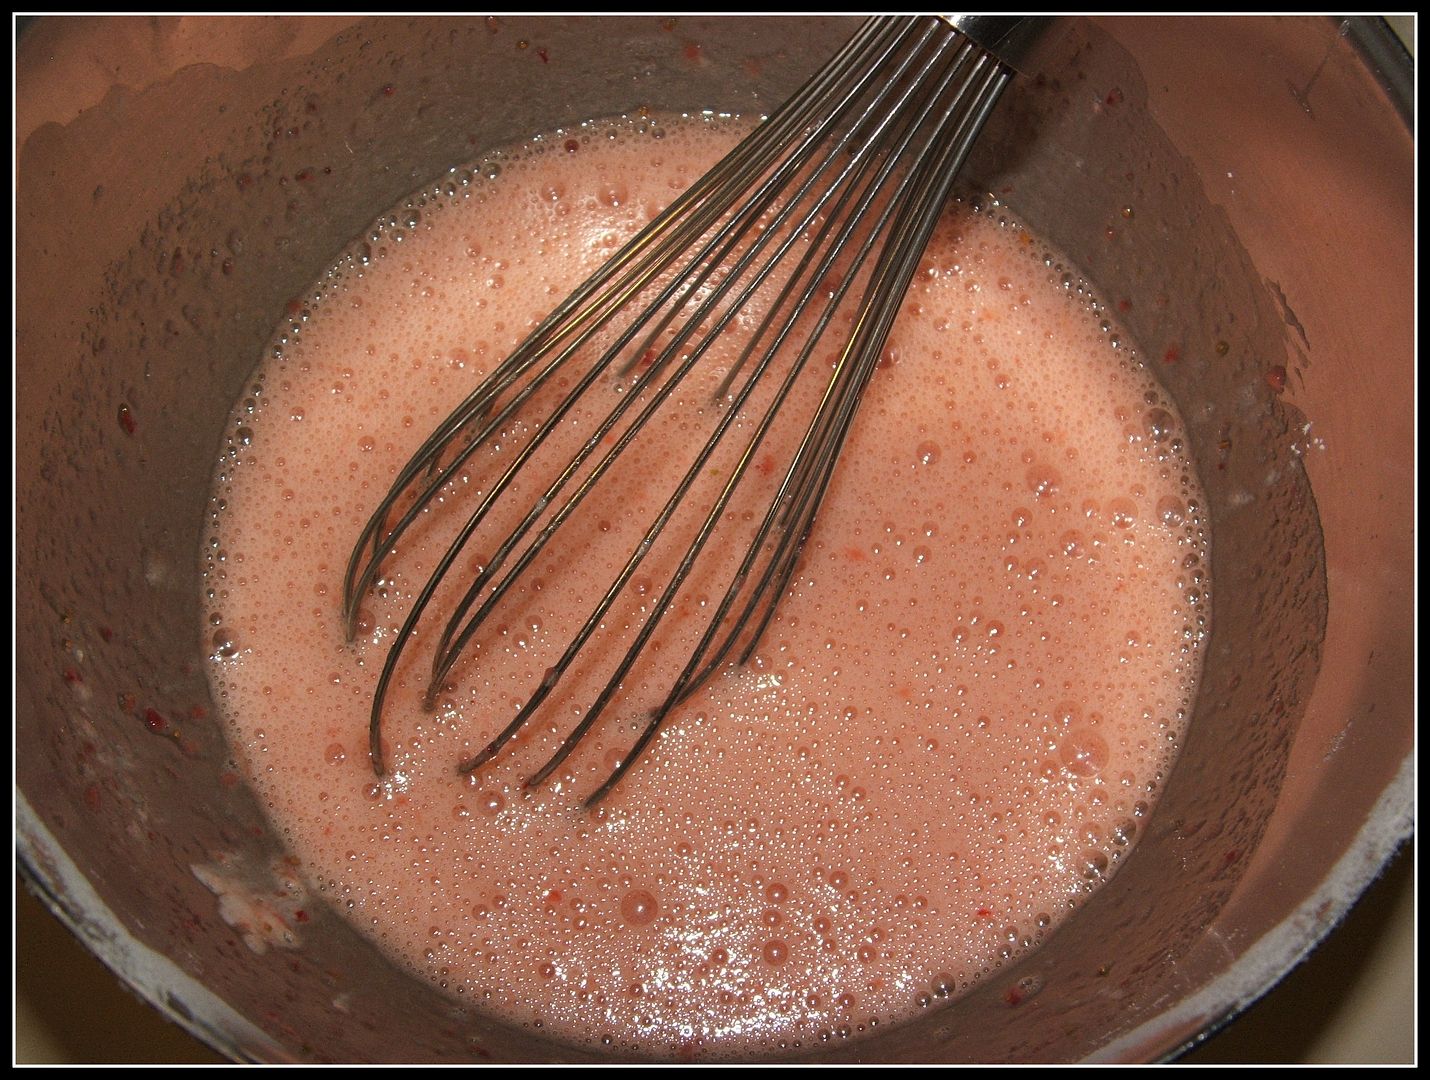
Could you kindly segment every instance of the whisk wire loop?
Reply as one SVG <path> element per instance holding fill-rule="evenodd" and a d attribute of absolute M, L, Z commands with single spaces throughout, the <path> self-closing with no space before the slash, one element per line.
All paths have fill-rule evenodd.
<path fill-rule="evenodd" d="M 726 308 L 672 377 L 654 396 L 639 417 L 623 435 L 551 521 L 497 587 L 453 642 L 452 630 L 483 587 L 492 569 L 531 527 L 535 514 L 529 515 L 503 545 L 488 567 L 472 586 L 449 625 L 438 647 L 438 661 L 433 669 L 433 683 L 440 681 L 498 600 L 572 513 L 615 459 L 621 455 L 674 389 L 694 367 L 703 354 L 720 336 L 745 303 L 771 274 L 821 210 L 844 185 L 844 177 L 858 174 L 860 169 L 867 169 L 868 149 L 861 149 L 851 157 L 841 176 L 831 185 L 818 190 L 815 181 L 839 160 L 839 149 L 830 149 L 825 160 L 774 217 L 771 224 L 746 246 L 746 235 L 756 216 L 761 215 L 793 174 L 783 167 L 786 174 L 736 215 L 735 226 L 721 232 L 722 239 L 728 235 L 721 249 L 711 260 L 706 260 L 704 251 L 691 265 L 704 267 L 694 281 L 702 283 L 712 266 L 724 266 L 741 246 L 747 247 L 735 261 L 734 268 L 689 319 L 685 327 L 666 348 L 602 425 L 540 502 L 538 506 L 545 506 L 586 457 L 641 390 L 671 359 L 672 353 L 681 347 L 704 321 L 705 316 L 714 313 L 719 302 L 737 283 L 775 237 L 783 237 L 777 251 L 761 265 L 753 278 L 744 283 L 740 298 Z M 700 471 L 706 464 L 759 378 L 755 374 L 730 404 L 715 431 L 656 520 L 613 585 L 561 658 L 548 672 L 536 691 L 511 723 L 476 757 L 462 765 L 463 771 L 478 768 L 496 754 L 541 704 L 599 625 L 613 603 L 666 527 Z M 612 695 L 641 647 L 691 567 L 714 526 L 715 517 L 728 499 L 733 484 L 718 504 L 666 592 L 666 601 L 656 607 L 656 614 L 618 669 L 573 737 L 548 765 L 533 778 L 533 782 L 540 782 L 575 744 L 582 732 L 587 730 Z M 791 217 L 811 190 L 817 190 L 818 196 L 792 231 L 780 227 Z M 747 356 L 778 310 L 778 302 L 746 351 Z M 618 355 L 626 341 L 622 340 L 602 359 L 603 364 Z M 761 374 L 778 347 L 777 341 L 766 353 Z M 825 268 L 838 254 L 838 248 L 825 255 Z M 798 316 L 798 307 L 787 322 L 787 330 Z M 823 230 L 827 232 L 836 220 L 831 218 Z M 745 473 L 742 467 L 735 475 L 736 482 Z M 847 200 L 853 189 L 845 189 L 843 200 Z M 640 356 L 646 351 L 643 345 L 634 355 Z M 892 160 L 888 160 L 885 173 L 892 167 Z M 658 326 L 664 326 L 669 319 L 667 315 Z M 653 312 L 659 307 L 655 304 L 645 315 Z M 753 449 L 744 456 L 747 464 Z M 872 199 L 872 195 L 866 195 L 865 203 Z M 583 388 L 574 393 L 579 396 Z M 818 250 L 818 239 L 814 246 Z"/>
<path fill-rule="evenodd" d="M 709 171 L 566 299 L 438 426 L 399 474 L 388 495 L 373 513 L 356 546 L 344 581 L 348 639 L 354 637 L 358 598 L 372 586 L 382 561 L 391 554 L 400 535 L 414 522 L 424 506 L 466 463 L 500 425 L 495 420 L 470 438 L 458 458 L 439 470 L 439 458 L 474 421 L 486 416 L 492 405 L 542 357 L 565 340 L 568 344 L 547 369 L 546 376 L 558 368 L 596 331 L 676 255 L 700 237 L 744 190 L 773 152 L 819 110 L 841 80 L 857 77 L 845 99 L 851 99 L 907 30 L 888 18 L 869 20 L 845 48 L 716 168 Z M 424 475 L 430 478 L 406 515 L 384 535 L 387 519 L 399 499 Z M 512 406 L 513 412 L 546 380 L 542 376 Z"/>
<path fill-rule="evenodd" d="M 598 435 L 609 429 L 610 421 L 621 412 L 643 386 L 645 380 L 661 369 L 705 315 L 711 313 L 724 294 L 728 292 L 774 237 L 784 235 L 780 246 L 745 286 L 739 298 L 724 311 L 683 363 L 676 374 L 663 386 L 634 423 L 601 461 L 571 499 L 554 517 L 518 563 L 495 589 L 456 640 L 449 645 L 451 623 L 438 648 L 439 663 L 434 668 L 434 681 L 440 681 L 498 599 L 552 536 L 616 458 L 625 452 L 637 433 L 664 402 L 674 388 L 694 367 L 708 347 L 721 336 L 742 307 L 794 246 L 804 231 L 837 192 L 840 200 L 811 246 L 813 252 L 824 250 L 824 257 L 811 277 L 808 270 L 811 260 L 807 258 L 792 276 L 749 344 L 737 366 L 746 359 L 766 333 L 796 285 L 804 278 L 808 280 L 805 297 L 790 312 L 780 333 L 766 350 L 760 367 L 729 404 L 714 432 L 622 572 L 561 659 L 548 673 L 533 696 L 503 732 L 478 755 L 463 765 L 463 769 L 477 768 L 491 758 L 525 722 L 546 697 L 582 647 L 594 632 L 624 586 L 666 527 L 675 511 L 725 435 L 728 428 L 803 310 L 818 281 L 840 255 L 845 241 L 859 223 L 861 214 L 871 205 L 897 160 L 897 155 L 884 155 L 882 171 L 875 180 L 867 182 L 859 215 L 850 218 L 838 239 L 826 247 L 822 240 L 842 218 L 838 208 L 851 199 L 857 189 L 846 182 L 849 177 L 867 177 L 868 168 L 876 160 L 868 147 L 862 147 L 853 154 L 839 178 L 827 187 L 815 189 L 815 181 L 842 157 L 837 145 L 772 221 L 771 227 L 764 230 L 740 257 L 727 277 L 693 315 L 686 328 L 666 349 L 598 431 Z M 842 289 L 829 308 L 824 320 L 812 334 L 804 352 L 797 361 L 753 442 L 746 450 L 731 483 L 716 504 L 667 589 L 664 599 L 656 608 L 651 621 L 626 656 L 605 690 L 557 756 L 532 779 L 538 783 L 574 746 L 575 742 L 596 718 L 615 690 L 686 576 L 713 529 L 715 521 L 741 478 L 779 403 L 783 401 L 838 302 Z M 800 207 L 804 196 L 812 190 L 818 190 L 818 196 L 794 228 L 781 234 L 778 227 Z M 508 539 L 491 563 L 496 564 L 531 524 L 530 516 Z M 453 621 L 459 618 L 477 592 L 484 586 L 487 575 L 485 571 L 473 585 Z M 723 265 L 735 244 L 744 242 L 744 228 L 735 231 L 730 242 L 716 259 Z M 594 446 L 593 439 L 574 460 L 572 466 L 583 463 L 586 452 Z M 557 484 L 547 491 L 547 498 L 553 497 Z M 762 209 L 770 200 L 762 199 L 756 210 Z M 912 134 L 911 129 L 904 139 L 905 143 Z M 855 265 L 862 261 L 862 254 Z"/>
<path fill-rule="evenodd" d="M 404 469 L 368 523 L 351 559 L 344 586 L 348 637 L 354 637 L 358 615 L 357 598 L 374 585 L 381 564 L 427 506 L 482 446 L 657 274 L 727 212 L 732 200 L 749 191 L 752 163 L 760 168 L 823 103 L 833 83 L 848 82 L 840 101 L 821 126 L 804 134 L 781 170 L 745 201 L 743 212 L 706 244 L 690 265 L 706 267 L 698 279 L 676 276 L 577 384 L 475 510 L 415 600 L 384 663 L 370 716 L 370 756 L 379 775 L 384 771 L 380 739 L 381 713 L 396 665 L 419 620 L 463 548 L 530 458 L 637 332 L 678 290 L 690 295 L 721 262 L 710 252 L 722 239 L 732 246 L 750 220 L 766 208 L 807 148 L 815 146 L 854 103 L 879 70 L 879 65 L 914 29 L 893 19 L 872 20 L 830 66 L 815 75 L 799 94 L 613 258 L 531 334 L 438 428 Z M 432 687 L 446 667 L 452 629 L 501 562 L 493 560 L 458 607 L 438 650 Z M 563 341 L 563 349 L 493 417 L 488 411 L 531 367 Z M 391 511 L 423 474 L 429 479 L 396 526 L 382 535 Z M 447 466 L 438 469 L 440 456 L 471 424 L 487 421 Z M 585 460 L 593 446 L 625 413 L 622 405 L 558 481 L 557 490 Z M 678 314 L 679 306 L 669 306 L 664 320 L 651 332 L 652 339 Z M 539 499 L 524 523 L 528 529 L 546 505 Z M 861 51 L 865 37 L 872 43 L 873 57 Z"/>
<path fill-rule="evenodd" d="M 887 224 L 899 241 L 895 248 L 885 249 L 867 287 L 859 316 L 811 426 L 742 564 L 706 632 L 663 704 L 653 712 L 633 747 L 586 802 L 588 809 L 603 800 L 654 738 L 669 712 L 718 671 L 743 633 L 748 637 L 739 662 L 746 662 L 756 648 L 788 584 L 821 503 L 861 397 L 873 373 L 904 294 L 967 152 L 1008 77 L 984 56 L 977 61 L 984 69 L 968 109 L 955 100 L 933 130 L 928 145 L 942 143 L 945 149 L 907 177 L 856 259 L 859 265 Z M 783 518 L 779 545 L 722 644 L 711 652 L 711 645 L 778 518 Z M 750 621 L 760 606 L 765 610 L 752 632 Z M 831 315 L 851 277 L 829 304 Z M 796 363 L 802 366 L 813 346 L 812 340 Z M 815 339 L 825 326 L 823 322 L 810 335 Z M 746 468 L 753 451 L 740 464 Z"/>
<path fill-rule="evenodd" d="M 883 159 L 882 167 L 872 178 L 866 174 L 875 161 L 868 158 L 857 171 L 851 166 L 845 173 L 856 175 L 864 186 L 831 187 L 830 192 L 841 190 L 839 200 L 810 246 L 812 252 L 825 252 L 817 265 L 807 257 L 791 277 L 737 363 L 737 369 L 749 356 L 779 315 L 798 284 L 805 283 L 804 293 L 723 415 L 720 423 L 668 502 L 647 542 L 663 529 L 767 369 L 807 303 L 878 195 L 914 130 L 910 127 L 901 145 Z M 854 278 L 850 277 L 832 294 L 819 324 L 811 331 L 804 347 L 796 358 L 674 574 L 601 694 L 548 762 L 527 783 L 540 784 L 565 760 L 603 711 L 668 611 L 802 372 L 822 332 Z M 665 705 L 655 711 L 648 724 L 653 732 L 683 692 L 704 651 L 744 583 L 748 569 L 761 547 L 796 469 L 792 467 L 774 498 L 765 524 L 747 550 L 745 561 L 707 627 L 705 636 L 672 689 Z M 879 231 L 876 226 L 852 262 L 857 271 Z M 846 218 L 840 212 L 858 194 L 857 212 Z M 711 330 L 705 341 L 712 341 L 724 329 L 723 321 Z M 826 246 L 825 240 L 838 222 L 841 226 L 838 237 Z M 801 226 L 828 201 L 821 198 Z M 643 558 L 650 545 L 644 542 L 634 558 Z M 783 248 L 765 269 L 766 274 L 783 253 Z"/>
<path fill-rule="evenodd" d="M 913 185 L 920 202 L 908 209 L 892 234 L 900 243 L 886 255 L 866 293 L 866 303 L 845 353 L 850 375 L 838 385 L 834 405 L 818 414 L 826 426 L 819 439 L 819 451 L 800 460 L 818 473 L 796 484 L 801 499 L 787 510 L 800 524 L 785 531 L 782 552 L 770 563 L 771 577 L 755 589 L 754 598 L 764 602 L 764 611 L 738 662 L 748 662 L 788 584 L 824 496 L 860 400 L 873 372 L 905 291 L 971 145 L 1006 82 L 1007 74 L 992 67 L 984 56 L 983 82 L 969 89 L 957 104 L 962 105 L 971 97 L 971 106 L 944 118 L 934 141 L 944 143 L 941 155 L 921 161 L 919 183 Z M 701 680 L 713 673 L 713 668 L 702 673 Z M 719 654 L 715 666 L 724 661 L 724 653 Z"/>
<path fill-rule="evenodd" d="M 709 680 L 738 648 L 741 663 L 751 659 L 793 578 L 861 399 L 883 353 L 891 326 L 963 160 L 1012 71 L 933 18 L 875 17 L 796 95 L 595 273 L 529 335 L 430 436 L 404 468 L 362 532 L 344 579 L 348 636 L 355 633 L 358 603 L 408 530 L 484 447 L 602 333 L 610 338 L 482 497 L 424 584 L 387 653 L 370 716 L 369 743 L 374 772 L 384 774 L 381 724 L 388 687 L 418 622 L 473 536 L 550 437 L 602 381 L 630 382 L 476 573 L 439 637 L 426 696 L 428 707 L 488 617 L 720 338 L 768 283 L 779 287 L 716 391 L 720 406 L 713 429 L 587 619 L 508 725 L 460 769 L 476 770 L 496 756 L 549 697 L 629 585 L 787 348 L 797 346 L 695 532 L 604 686 L 528 786 L 544 783 L 574 751 L 612 702 L 686 584 L 825 335 L 858 287 L 859 299 L 846 335 L 794 452 L 694 649 L 660 705 L 648 712 L 637 739 L 585 805 L 598 804 L 641 757 L 673 709 Z"/>

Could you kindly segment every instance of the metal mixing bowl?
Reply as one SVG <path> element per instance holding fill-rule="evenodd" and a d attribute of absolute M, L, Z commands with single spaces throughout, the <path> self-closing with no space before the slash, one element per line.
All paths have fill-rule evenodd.
<path fill-rule="evenodd" d="M 252 1060 L 572 1060 L 586 1054 L 499 1026 L 396 968 L 339 916 L 311 905 L 291 947 L 254 948 L 223 898 L 295 894 L 304 887 L 230 761 L 204 674 L 199 629 L 199 542 L 221 429 L 284 306 L 378 213 L 481 149 L 593 116 L 638 108 L 765 110 L 848 35 L 844 19 L 683 17 L 575 19 L 49 19 L 26 30 L 17 55 L 17 855 L 31 885 L 128 984 L 228 1055 Z M 1311 19 L 1072 19 L 1000 108 L 971 165 L 973 176 L 1077 262 L 1104 297 L 1135 299 L 1124 319 L 1182 409 L 1211 506 L 1216 611 L 1201 692 L 1186 744 L 1144 838 L 1123 868 L 1042 948 L 921 1021 L 821 1053 L 826 1061 L 1136 1061 L 1163 1058 L 1253 1000 L 1331 928 L 1412 828 L 1413 139 L 1399 101 L 1407 64 L 1374 24 Z M 1011 985 L 1042 987 L 1012 1005 Z"/>

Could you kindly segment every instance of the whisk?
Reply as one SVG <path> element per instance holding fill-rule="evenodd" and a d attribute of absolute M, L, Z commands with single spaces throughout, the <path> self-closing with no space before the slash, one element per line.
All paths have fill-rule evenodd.
<path fill-rule="evenodd" d="M 553 432 L 615 380 L 624 385 L 575 455 L 561 465 L 472 580 L 437 640 L 426 698 L 428 708 L 480 628 L 721 335 L 741 319 L 757 324 L 717 390 L 718 418 L 712 432 L 606 592 L 510 723 L 460 769 L 471 773 L 495 757 L 534 715 L 585 648 L 683 504 L 696 496 L 701 476 L 746 409 L 759 405 L 745 444 L 728 443 L 733 465 L 611 677 L 548 762 L 527 780 L 528 786 L 544 783 L 601 718 L 702 556 L 780 413 L 802 397 L 794 391 L 822 339 L 838 333 L 837 354 L 790 456 L 688 660 L 661 702 L 646 714 L 639 736 L 585 805 L 600 803 L 649 747 L 668 715 L 734 656 L 742 664 L 752 656 L 791 581 L 856 413 L 931 232 L 977 134 L 1047 19 L 976 16 L 885 17 L 869 18 L 845 47 L 769 118 L 568 297 L 442 422 L 404 467 L 359 537 L 345 576 L 344 605 L 348 639 L 356 637 L 358 605 L 403 537 L 467 464 L 539 396 L 557 404 L 530 423 L 534 431 L 477 504 L 418 595 L 387 654 L 371 707 L 370 758 L 376 775 L 386 773 L 380 727 L 395 669 L 423 614 L 499 501 L 525 489 L 520 480 Z M 755 319 L 752 299 L 762 290 L 769 307 Z"/>

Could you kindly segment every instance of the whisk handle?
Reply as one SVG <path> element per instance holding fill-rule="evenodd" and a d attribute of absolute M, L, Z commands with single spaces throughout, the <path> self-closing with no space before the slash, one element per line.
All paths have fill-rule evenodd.
<path fill-rule="evenodd" d="M 1011 16 L 947 14 L 939 17 L 1014 70 L 1026 73 L 1025 66 L 1034 48 L 1051 22 L 1053 17 L 1041 16 Z"/>

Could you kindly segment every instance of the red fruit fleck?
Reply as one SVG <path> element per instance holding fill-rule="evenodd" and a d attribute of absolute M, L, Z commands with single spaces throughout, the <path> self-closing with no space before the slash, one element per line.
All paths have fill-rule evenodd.
<path fill-rule="evenodd" d="M 298 182 L 306 182 L 312 179 L 315 174 L 315 170 L 310 167 L 305 167 L 297 172 L 294 177 Z"/>
<path fill-rule="evenodd" d="M 1179 345 L 1172 345 L 1167 348 L 1162 359 L 1164 364 L 1170 364 L 1177 363 L 1181 356 Z"/>
<path fill-rule="evenodd" d="M 205 719 L 208 715 L 205 707 L 197 704 L 190 707 L 189 712 L 189 717 L 196 720 Z"/>
<path fill-rule="evenodd" d="M 1008 989 L 1004 996 L 1005 1002 L 1010 1006 L 1016 1006 L 1022 1003 L 1023 999 L 1023 995 L 1017 986 Z"/>
<path fill-rule="evenodd" d="M 1281 365 L 1275 365 L 1268 369 L 1266 376 L 1267 383 L 1273 391 L 1279 394 L 1285 389 L 1287 375 L 1286 368 Z"/>
<path fill-rule="evenodd" d="M 305 910 L 299 909 L 294 914 L 294 918 L 297 923 L 307 923 L 311 920 L 309 915 Z"/>
<path fill-rule="evenodd" d="M 1131 311 L 1133 306 L 1132 302 L 1128 299 L 1123 299 L 1118 301 L 1118 310 L 1124 313 Z"/>
<path fill-rule="evenodd" d="M 381 91 L 384 96 L 392 97 L 396 92 L 396 87 L 392 84 L 385 84 Z"/>
<path fill-rule="evenodd" d="M 579 148 L 579 142 L 575 139 L 568 139 L 564 144 L 564 148 L 567 153 L 575 153 Z"/>
<path fill-rule="evenodd" d="M 776 458 L 771 454 L 767 454 L 757 463 L 757 468 L 760 474 L 767 477 L 773 475 L 777 466 Z"/>
<path fill-rule="evenodd" d="M 76 669 L 72 668 L 66 668 L 63 673 L 63 677 L 66 682 L 71 684 L 80 683 L 83 681 L 82 677 Z"/>
<path fill-rule="evenodd" d="M 697 62 L 702 59 L 702 48 L 698 43 L 688 42 L 684 45 L 683 54 L 686 60 Z"/>
<path fill-rule="evenodd" d="M 976 913 L 979 918 L 990 918 L 993 913 L 991 909 L 986 907 L 980 907 Z"/>
<path fill-rule="evenodd" d="M 549 56 L 546 47 L 538 47 L 535 54 L 540 58 L 543 63 L 549 63 Z"/>
<path fill-rule="evenodd" d="M 156 710 L 152 708 L 146 709 L 144 720 L 147 726 L 152 732 L 161 733 L 165 731 L 168 725 L 166 719 Z"/>
<path fill-rule="evenodd" d="M 247 190 L 254 185 L 254 177 L 249 173 L 245 172 L 238 174 L 235 178 L 235 183 L 240 193 Z"/>
<path fill-rule="evenodd" d="M 227 771 L 220 774 L 219 781 L 221 786 L 227 788 L 232 788 L 237 786 L 240 782 L 241 778 L 236 772 Z"/>
<path fill-rule="evenodd" d="M 98 784 L 91 784 L 85 790 L 83 796 L 86 806 L 91 810 L 97 812 L 101 809 L 102 801 L 101 792 Z"/>
<path fill-rule="evenodd" d="M 867 560 L 867 555 L 863 549 L 854 546 L 850 546 L 845 549 L 845 555 L 850 561 L 861 562 Z"/>
<path fill-rule="evenodd" d="M 1125 100 L 1124 95 L 1120 87 L 1114 87 L 1107 94 L 1105 100 L 1105 104 L 1109 106 L 1114 106 L 1119 104 Z"/>
<path fill-rule="evenodd" d="M 1225 864 L 1229 866 L 1238 861 L 1240 857 L 1240 853 L 1239 849 L 1232 849 L 1227 852 L 1224 858 Z"/>
<path fill-rule="evenodd" d="M 125 433 L 132 436 L 136 432 L 137 424 L 129 407 L 126 403 L 121 403 L 118 408 L 117 418 L 120 425 Z"/>

